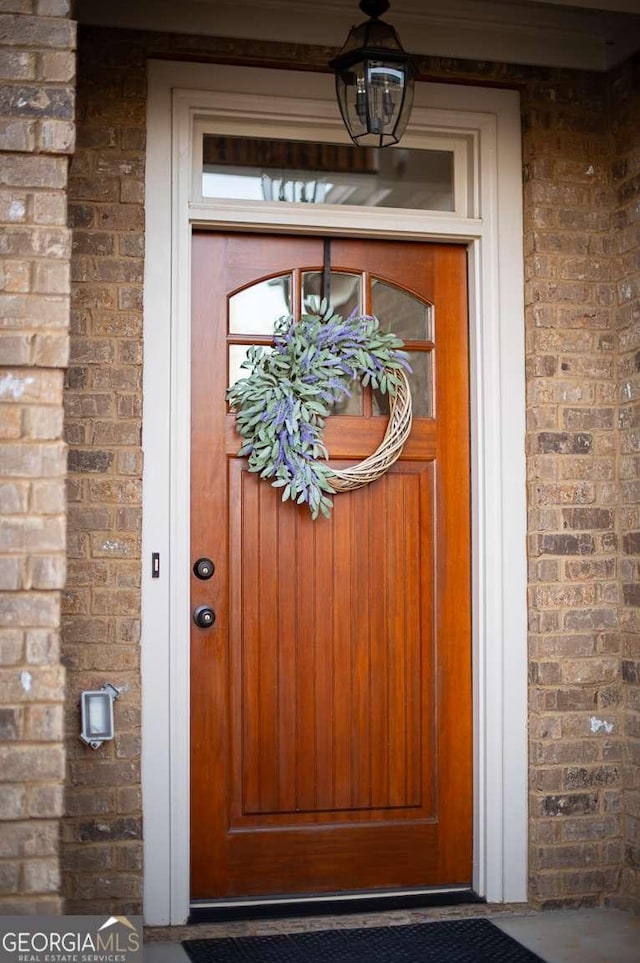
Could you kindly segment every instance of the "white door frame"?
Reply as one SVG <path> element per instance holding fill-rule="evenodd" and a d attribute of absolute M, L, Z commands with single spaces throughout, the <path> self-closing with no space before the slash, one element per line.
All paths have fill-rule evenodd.
<path fill-rule="evenodd" d="M 146 923 L 156 925 L 185 923 L 189 910 L 189 600 L 190 235 L 193 224 L 242 229 L 348 233 L 360 236 L 433 239 L 466 242 L 469 252 L 472 441 L 474 737 L 474 890 L 492 903 L 527 899 L 527 733 L 525 419 L 521 161 L 519 101 L 517 92 L 437 84 L 419 85 L 410 128 L 402 144 L 419 147 L 432 135 L 467 138 L 470 159 L 465 200 L 453 214 L 339 207 L 203 201 L 195 187 L 199 161 L 195 130 L 206 117 L 222 132 L 246 134 L 262 129 L 268 136 L 345 141 L 329 75 L 297 74 L 293 97 L 290 71 L 150 61 L 147 148 L 143 446 L 144 450 L 142 650 L 144 865 L 144 910 Z M 152 577 L 151 553 L 160 553 L 160 577 Z"/>

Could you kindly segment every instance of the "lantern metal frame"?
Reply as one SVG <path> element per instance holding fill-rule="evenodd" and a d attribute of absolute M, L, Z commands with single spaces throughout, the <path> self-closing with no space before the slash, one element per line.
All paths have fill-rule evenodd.
<path fill-rule="evenodd" d="M 405 52 L 394 28 L 379 17 L 389 8 L 389 0 L 360 0 L 360 8 L 370 19 L 351 29 L 340 53 L 328 63 L 335 73 L 336 94 L 343 121 L 353 142 L 361 146 L 385 147 L 398 143 L 406 128 L 412 106 L 415 78 L 418 72 L 413 57 Z"/>

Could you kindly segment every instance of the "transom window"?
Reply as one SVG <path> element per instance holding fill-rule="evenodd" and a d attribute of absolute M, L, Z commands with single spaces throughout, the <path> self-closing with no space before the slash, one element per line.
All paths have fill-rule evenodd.
<path fill-rule="evenodd" d="M 333 144 L 222 136 L 205 133 L 203 140 L 202 197 L 288 203 L 327 204 L 448 211 L 454 211 L 454 151 L 450 149 L 370 148 Z"/>

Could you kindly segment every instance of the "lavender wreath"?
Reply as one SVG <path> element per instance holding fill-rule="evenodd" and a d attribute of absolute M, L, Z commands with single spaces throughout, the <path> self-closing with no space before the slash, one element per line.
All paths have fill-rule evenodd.
<path fill-rule="evenodd" d="M 236 415 L 237 430 L 245 440 L 237 455 L 248 457 L 248 468 L 282 490 L 282 499 L 307 504 L 314 519 L 321 513 L 328 518 L 332 507 L 332 495 L 339 489 L 332 485 L 333 471 L 327 463 L 328 453 L 322 439 L 322 432 L 332 405 L 349 393 L 354 378 L 393 397 L 406 383 L 405 370 L 410 370 L 401 340 L 391 333 L 382 332 L 376 316 L 353 313 L 344 320 L 325 299 L 310 298 L 307 303 L 308 312 L 297 322 L 286 316 L 276 323 L 272 351 L 256 346 L 249 349 L 243 366 L 251 372 L 228 389 L 227 398 Z"/>

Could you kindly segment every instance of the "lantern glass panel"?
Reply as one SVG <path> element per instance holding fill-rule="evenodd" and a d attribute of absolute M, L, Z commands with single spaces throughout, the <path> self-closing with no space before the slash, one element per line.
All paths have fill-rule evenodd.
<path fill-rule="evenodd" d="M 377 60 L 363 60 L 336 75 L 336 92 L 343 119 L 353 141 L 360 146 L 384 147 L 398 142 L 404 130 L 409 114 L 413 97 L 413 84 L 408 81 L 407 70 L 402 66 L 387 63 Z"/>

